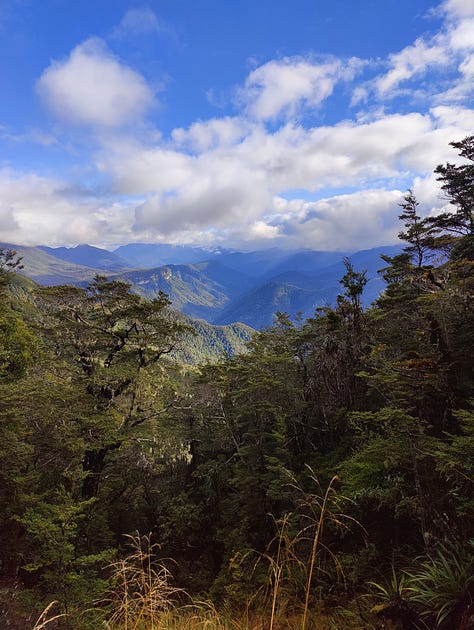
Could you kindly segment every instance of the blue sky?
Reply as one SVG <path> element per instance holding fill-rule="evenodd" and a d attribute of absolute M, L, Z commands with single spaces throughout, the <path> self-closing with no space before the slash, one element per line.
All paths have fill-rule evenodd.
<path fill-rule="evenodd" d="M 1 0 L 0 15 L 0 242 L 73 246 L 83 242 L 111 248 L 127 242 L 166 242 L 254 249 L 276 246 L 322 249 L 362 249 L 396 241 L 398 205 L 407 188 L 414 189 L 424 214 L 438 213 L 444 203 L 432 172 L 437 163 L 457 160 L 449 142 L 474 133 L 474 0 L 332 0 L 162 0 L 143 3 L 126 0 Z"/>

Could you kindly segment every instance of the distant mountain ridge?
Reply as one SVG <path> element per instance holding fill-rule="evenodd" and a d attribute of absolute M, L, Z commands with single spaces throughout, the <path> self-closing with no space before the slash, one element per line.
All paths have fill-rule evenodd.
<path fill-rule="evenodd" d="M 79 285 L 93 278 L 98 271 L 97 269 L 64 260 L 48 253 L 39 247 L 31 247 L 18 245 L 7 243 L 0 243 L 0 247 L 7 249 L 14 249 L 22 259 L 23 268 L 20 272 L 41 284 L 47 286 L 61 284 L 68 284 Z"/>
<path fill-rule="evenodd" d="M 337 296 L 342 291 L 340 280 L 345 271 L 343 259 L 347 255 L 357 271 L 367 270 L 368 282 L 363 295 L 363 303 L 367 306 L 374 301 L 385 286 L 377 271 L 384 266 L 381 254 L 392 256 L 401 251 L 402 245 L 381 247 L 351 253 L 304 250 L 289 251 L 276 248 L 251 252 L 238 252 L 220 249 L 212 250 L 186 246 L 134 244 L 124 246 L 112 252 L 87 245 L 70 248 L 29 248 L 5 245 L 18 251 L 24 258 L 25 267 L 23 273 L 41 284 L 74 284 L 83 287 L 98 273 L 129 282 L 133 291 L 144 297 L 153 298 L 161 291 L 169 295 L 173 308 L 192 318 L 218 325 L 227 325 L 238 321 L 257 330 L 272 324 L 277 311 L 288 313 L 291 318 L 313 316 L 317 307 L 334 305 Z M 147 268 L 142 261 L 161 260 L 168 253 L 171 259 L 164 263 Z M 187 260 L 203 257 L 189 262 L 170 262 Z"/>
<path fill-rule="evenodd" d="M 113 254 L 124 260 L 128 261 L 130 267 L 137 268 L 156 268 L 164 265 L 177 264 L 190 264 L 204 261 L 212 258 L 220 253 L 230 251 L 219 248 L 204 248 L 182 245 L 154 244 L 146 244 L 138 243 L 121 246 L 114 250 Z"/>
<path fill-rule="evenodd" d="M 118 271 L 132 267 L 130 263 L 113 252 L 85 244 L 81 244 L 73 248 L 60 247 L 56 248 L 52 248 L 44 246 L 38 246 L 39 249 L 52 256 L 64 261 L 96 269 L 101 269 L 111 271 Z"/>

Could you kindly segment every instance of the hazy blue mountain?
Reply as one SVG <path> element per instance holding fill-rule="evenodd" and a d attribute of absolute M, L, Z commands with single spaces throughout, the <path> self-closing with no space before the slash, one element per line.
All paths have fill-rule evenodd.
<path fill-rule="evenodd" d="M 161 244 L 144 244 L 136 243 L 134 244 L 128 244 L 117 248 L 113 253 L 129 262 L 129 266 L 141 268 L 156 268 L 164 265 L 177 264 L 187 264 L 205 261 L 210 259 L 226 250 L 214 249 L 206 249 L 197 247 Z"/>
<path fill-rule="evenodd" d="M 289 256 L 291 252 L 277 248 L 270 248 L 272 249 L 247 252 L 223 252 L 219 257 L 219 262 L 223 265 L 229 268 L 246 274 L 250 277 L 259 278 L 263 277 Z"/>
<path fill-rule="evenodd" d="M 154 297 L 161 291 L 168 294 L 174 308 L 190 316 L 212 321 L 216 313 L 220 312 L 228 303 L 232 299 L 242 292 L 248 290 L 252 284 L 250 279 L 245 275 L 231 269 L 225 268 L 216 261 L 210 261 L 192 265 L 168 265 L 153 269 L 132 271 L 120 274 L 119 277 L 131 283 L 134 291 L 140 295 L 150 298 Z"/>
<path fill-rule="evenodd" d="M 71 248 L 62 247 L 54 248 L 40 246 L 37 248 L 48 254 L 64 261 L 101 270 L 115 272 L 132 267 L 128 262 L 117 255 L 107 250 L 84 244 Z"/>
<path fill-rule="evenodd" d="M 383 280 L 378 272 L 387 264 L 381 259 L 381 255 L 393 256 L 401 252 L 404 246 L 400 245 L 393 245 L 358 251 L 347 256 L 352 264 L 355 270 L 359 272 L 366 270 L 368 281 L 362 297 L 362 303 L 367 307 L 376 299 L 383 289 L 384 285 Z M 338 262 L 322 269 L 313 276 L 313 282 L 316 282 L 322 293 L 326 293 L 329 298 L 328 304 L 334 305 L 337 294 L 342 293 L 343 289 L 339 282 L 346 270 L 344 264 L 342 257 Z"/>
<path fill-rule="evenodd" d="M 304 250 L 286 256 L 278 263 L 270 269 L 267 275 L 271 274 L 272 277 L 288 271 L 293 271 L 308 275 L 312 275 L 320 270 L 340 262 L 344 257 L 350 255 L 346 252 L 332 252 Z"/>
<path fill-rule="evenodd" d="M 249 252 L 239 252 L 223 253 L 219 258 L 219 262 L 228 267 L 241 271 L 254 278 L 264 278 L 268 279 L 288 271 L 294 271 L 306 274 L 311 274 L 318 270 L 338 262 L 348 253 L 346 252 L 321 251 L 307 250 L 286 250 L 279 248 L 270 248 L 272 249 Z"/>
<path fill-rule="evenodd" d="M 256 329 L 260 329 L 273 324 L 274 316 L 277 311 L 288 313 L 291 317 L 295 317 L 298 312 L 302 312 L 303 316 L 308 316 L 314 313 L 314 299 L 316 292 L 302 286 L 289 282 L 272 281 L 259 286 L 240 296 L 230 303 L 212 322 L 223 325 L 236 321 L 241 322 Z"/>
<path fill-rule="evenodd" d="M 22 258 L 23 269 L 20 272 L 42 285 L 72 284 L 76 285 L 92 279 L 97 272 L 92 268 L 68 262 L 52 256 L 41 249 L 37 247 L 29 247 L 10 244 L 0 244 L 0 246 L 9 249 L 14 249 Z"/>
<path fill-rule="evenodd" d="M 271 325 L 277 311 L 288 313 L 292 319 L 300 315 L 306 318 L 314 315 L 316 308 L 334 305 L 338 294 L 343 292 L 340 280 L 345 272 L 342 254 L 338 253 L 339 261 L 318 270 L 311 270 L 311 257 L 308 252 L 301 252 L 302 256 L 296 256 L 296 260 L 300 262 L 307 260 L 309 273 L 300 273 L 296 271 L 286 272 L 269 279 L 231 301 L 212 321 L 217 324 L 226 324 L 237 320 L 257 329 Z M 356 271 L 367 270 L 368 282 L 363 293 L 363 303 L 367 307 L 376 299 L 383 289 L 384 283 L 378 272 L 385 264 L 380 257 L 382 253 L 391 256 L 401 252 L 402 246 L 389 246 L 357 252 L 348 256 Z M 286 265 L 281 263 L 277 267 L 282 268 Z"/>
<path fill-rule="evenodd" d="M 158 245 L 161 255 L 168 251 L 175 256 L 207 256 L 207 260 L 186 264 L 167 264 L 151 268 L 114 271 L 103 266 L 119 264 L 110 252 L 87 246 L 69 249 L 31 248 L 3 245 L 18 251 L 24 258 L 24 274 L 42 284 L 72 284 L 83 286 L 97 273 L 106 273 L 112 278 L 120 278 L 130 283 L 133 291 L 147 298 L 153 298 L 161 291 L 169 295 L 173 308 L 188 316 L 221 325 L 239 322 L 258 329 L 272 324 L 276 311 L 287 312 L 293 319 L 300 312 L 304 318 L 313 315 L 317 307 L 334 305 L 338 294 L 343 290 L 339 282 L 345 272 L 343 261 L 344 253 L 303 250 L 290 252 L 276 248 L 252 252 L 211 252 L 203 249 Z M 383 282 L 377 271 L 385 266 L 380 254 L 392 256 L 400 252 L 403 246 L 396 245 L 355 252 L 348 256 L 357 271 L 367 270 L 368 283 L 364 291 L 363 302 L 367 306 L 374 301 L 383 289 Z M 62 256 L 85 261 L 91 265 L 94 259 L 98 267 L 80 265 L 58 257 L 58 253 Z M 124 247 L 136 248 L 152 253 L 153 245 L 132 245 Z M 53 251 L 55 256 L 50 255 L 47 251 Z"/>

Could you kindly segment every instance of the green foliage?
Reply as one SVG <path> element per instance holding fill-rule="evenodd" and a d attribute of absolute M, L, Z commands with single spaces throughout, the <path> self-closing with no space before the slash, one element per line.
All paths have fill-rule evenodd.
<path fill-rule="evenodd" d="M 172 358 L 178 362 L 195 366 L 207 362 L 217 362 L 222 360 L 227 356 L 232 356 L 236 354 L 243 354 L 247 352 L 247 345 L 255 332 L 252 328 L 240 323 L 229 324 L 224 326 L 210 325 L 205 320 L 183 319 L 192 326 L 192 334 L 187 335 L 184 343 L 180 344 L 171 354 Z"/>
<path fill-rule="evenodd" d="M 474 563 L 473 542 L 468 546 L 461 546 L 457 544 L 441 545 L 426 559 L 419 559 L 417 566 L 408 573 L 408 589 L 410 600 L 418 605 L 422 617 L 430 623 L 430 627 L 441 628 L 467 628 L 474 598 Z"/>
<path fill-rule="evenodd" d="M 6 306 L 0 308 L 0 382 L 14 381 L 24 375 L 34 356 L 35 341 L 33 335 L 19 316 Z"/>
<path fill-rule="evenodd" d="M 449 143 L 452 147 L 458 150 L 458 154 L 468 162 L 457 166 L 449 162 L 445 165 L 438 165 L 434 172 L 438 175 L 437 180 L 441 182 L 441 188 L 444 192 L 448 201 L 454 206 L 454 212 L 444 212 L 431 220 L 433 225 L 455 235 L 473 235 L 474 229 L 474 136 L 467 136 L 462 141 Z"/>
<path fill-rule="evenodd" d="M 414 195 L 412 190 L 408 190 L 403 202 L 400 205 L 403 211 L 399 216 L 400 220 L 404 221 L 405 231 L 401 231 L 398 236 L 402 240 L 406 241 L 410 244 L 403 250 L 412 257 L 415 256 L 416 260 L 415 268 L 418 270 L 422 269 L 425 259 L 432 257 L 432 249 L 434 245 L 434 240 L 439 231 L 439 229 L 429 223 L 428 219 L 422 219 L 417 213 L 417 207 L 419 204 Z"/>
<path fill-rule="evenodd" d="M 101 577 L 98 571 L 113 555 L 114 551 L 105 549 L 95 554 L 79 553 L 80 522 L 86 518 L 87 505 L 75 501 L 69 492 L 63 488 L 60 488 L 39 500 L 36 497 L 17 520 L 23 527 L 30 546 L 24 553 L 23 570 L 32 576 L 32 581 L 35 585 L 33 590 L 39 601 L 53 597 L 58 603 L 60 612 L 67 615 L 91 605 L 95 599 L 103 593 L 107 586 L 107 581 Z"/>

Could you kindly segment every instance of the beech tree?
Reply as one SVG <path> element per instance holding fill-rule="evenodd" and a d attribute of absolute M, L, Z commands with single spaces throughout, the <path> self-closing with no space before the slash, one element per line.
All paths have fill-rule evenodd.
<path fill-rule="evenodd" d="M 47 309 L 48 317 L 43 320 L 43 328 L 52 345 L 61 353 L 66 352 L 78 371 L 77 378 L 94 407 L 97 420 L 96 426 L 88 429 L 92 438 L 84 454 L 83 465 L 86 475 L 83 486 L 83 499 L 91 498 L 97 494 L 101 475 L 108 454 L 119 447 L 125 437 L 136 427 L 162 414 L 173 401 L 166 395 L 160 399 L 157 387 L 154 394 L 149 381 L 150 373 L 155 372 L 160 359 L 173 351 L 182 333 L 190 330 L 167 310 L 170 303 L 164 293 L 154 300 L 146 300 L 130 293 L 130 285 L 121 281 L 109 281 L 106 277 L 97 276 L 85 289 L 64 286 L 42 289 L 39 294 Z"/>

